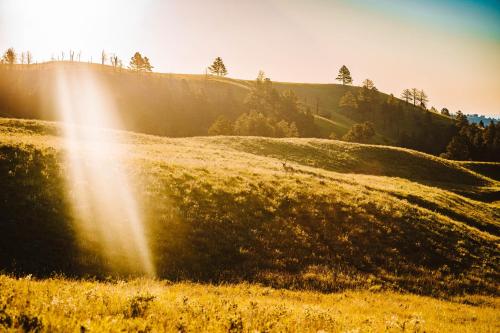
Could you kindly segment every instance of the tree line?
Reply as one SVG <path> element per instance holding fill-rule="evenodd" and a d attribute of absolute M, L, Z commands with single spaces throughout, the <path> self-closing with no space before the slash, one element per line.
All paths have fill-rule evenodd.
<path fill-rule="evenodd" d="M 459 111 L 455 118 L 455 122 L 458 132 L 451 140 L 446 148 L 446 152 L 441 155 L 442 157 L 457 160 L 476 160 L 495 161 L 500 162 L 500 122 L 491 121 L 486 127 L 481 123 L 478 124 L 470 123 L 465 115 Z"/>
<path fill-rule="evenodd" d="M 271 80 L 265 77 L 265 73 L 261 71 L 254 83 L 244 102 L 247 112 L 245 112 L 235 119 L 231 120 L 224 116 L 218 117 L 208 130 L 209 135 L 232 135 L 255 136 L 278 137 L 286 137 L 313 136 L 317 129 L 314 123 L 314 118 L 312 114 L 302 108 L 295 93 L 290 90 L 279 92 L 274 88 Z"/>
<path fill-rule="evenodd" d="M 450 121 L 453 117 L 446 107 L 439 112 L 434 108 L 427 109 L 428 97 L 422 89 L 404 89 L 400 99 L 393 96 L 380 93 L 372 80 L 366 78 L 360 87 L 348 87 L 354 81 L 347 66 L 343 65 L 340 69 L 336 78 L 345 88 L 335 91 L 342 92 L 335 101 L 337 107 L 336 111 L 329 109 L 327 114 L 321 114 L 318 105 L 315 113 L 329 118 L 334 112 L 342 113 L 355 122 L 349 130 L 340 134 L 332 133 L 320 133 L 308 104 L 300 101 L 294 91 L 279 91 L 274 83 L 261 71 L 246 97 L 234 96 L 230 88 L 215 100 L 206 98 L 213 93 L 212 88 L 202 81 L 195 90 L 181 83 L 181 91 L 171 93 L 163 90 L 165 95 L 157 105 L 127 103 L 121 106 L 126 114 L 132 106 L 150 116 L 130 119 L 131 128 L 139 127 L 147 132 L 163 135 L 251 135 L 275 137 L 326 137 L 356 142 L 373 143 L 375 136 L 377 142 L 402 146 L 454 159 L 494 160 L 498 155 L 497 123 L 494 127 L 470 124 L 464 125 L 463 121 Z M 154 69 L 148 57 L 137 52 L 130 58 L 128 69 L 135 72 L 150 72 Z M 1 58 L 3 64 L 28 63 L 26 53 L 19 55 L 10 47 Z M 229 73 L 221 57 L 217 57 L 207 69 L 207 74 L 223 77 Z M 123 68 L 122 61 L 115 54 L 108 55 L 104 50 L 101 54 L 101 64 L 111 63 L 112 67 Z M 141 100 L 139 94 L 152 93 L 151 89 L 164 89 L 159 86 L 138 91 L 133 100 Z M 81 54 L 69 51 L 69 60 L 74 61 L 80 59 Z M 170 118 L 164 126 L 153 120 L 160 117 Z M 27 104 L 35 102 L 23 97 Z M 170 110 L 159 112 L 166 106 Z M 440 113 L 446 117 L 432 115 Z M 33 61 L 31 53 L 29 62 Z M 390 141 L 384 138 L 395 138 Z"/>
<path fill-rule="evenodd" d="M 8 48 L 0 59 L 0 64 L 4 64 L 11 65 L 19 63 L 28 65 L 33 64 L 33 56 L 30 51 L 22 52 L 19 54 L 12 48 Z M 148 57 L 144 56 L 139 52 L 137 52 L 130 58 L 128 69 L 137 72 L 152 72 L 153 66 L 152 66 Z M 100 56 L 101 65 L 110 64 L 112 67 L 122 69 L 123 67 L 123 61 L 115 54 L 109 54 L 103 49 Z M 224 63 L 221 57 L 216 57 L 212 65 L 207 68 L 207 69 L 211 74 L 219 76 L 226 76 L 228 72 Z M 61 61 L 80 62 L 82 53 L 80 50 L 77 54 L 74 50 L 69 50 L 68 54 L 68 58 L 66 58 L 66 54 L 63 50 L 56 58 L 53 54 L 51 57 L 51 61 Z M 89 62 L 94 62 L 91 57 Z"/>
<path fill-rule="evenodd" d="M 423 151 L 431 152 L 447 159 L 462 160 L 493 161 L 500 161 L 500 122 L 491 120 L 487 126 L 481 121 L 477 124 L 469 123 L 466 115 L 459 111 L 454 115 L 445 107 L 438 111 L 433 107 L 427 109 L 429 99 L 424 90 L 415 88 L 404 89 L 401 95 L 401 99 L 405 105 L 401 104 L 393 95 L 389 95 L 385 101 L 381 100 L 381 96 L 371 79 L 366 79 L 356 96 L 350 89 L 340 98 L 339 107 L 340 112 L 349 113 L 352 118 L 366 119 L 371 117 L 382 123 L 382 128 L 391 128 L 390 123 L 397 117 L 405 117 L 414 124 L 414 129 L 408 133 L 397 127 L 398 140 L 397 145 Z M 369 121 L 354 124 L 347 134 L 343 136 L 342 140 L 361 142 L 367 142 L 374 136 L 373 123 Z M 336 79 L 344 85 L 352 84 L 352 79 L 349 69 L 344 65 L 340 69 Z M 446 126 L 436 123 L 431 115 L 438 113 L 453 120 L 453 124 Z M 413 113 L 407 106 L 421 109 L 424 113 Z M 444 152 L 439 154 L 440 144 L 445 139 Z"/>
<path fill-rule="evenodd" d="M 16 64 L 19 59 L 21 64 L 32 64 L 33 57 L 30 51 L 24 52 L 19 56 L 13 48 L 9 48 L 4 54 L 0 61 L 0 63 L 7 64 Z M 153 67 L 148 57 L 144 56 L 138 51 L 131 58 L 129 64 L 128 69 L 138 72 L 152 72 Z M 424 91 L 413 88 L 411 89 L 405 89 L 402 94 L 402 99 L 409 103 L 411 102 L 415 105 L 419 105 L 425 108 L 428 98 Z M 212 64 L 207 69 L 212 75 L 221 76 L 225 76 L 229 73 L 221 57 L 216 57 Z M 115 68 L 123 68 L 123 61 L 115 54 L 108 55 L 104 49 L 101 54 L 101 64 L 104 65 L 108 63 Z M 339 70 L 336 80 L 340 81 L 344 85 L 350 85 L 353 81 L 349 70 L 344 64 Z M 376 90 L 372 80 L 366 79 L 363 83 L 363 87 Z M 75 51 L 70 50 L 68 60 L 71 62 L 75 61 Z M 56 58 L 61 61 L 65 61 L 65 53 L 61 51 L 61 57 Z M 77 55 L 78 62 L 81 58 L 81 50 Z M 52 60 L 56 59 L 52 55 Z M 345 97 L 349 99 L 350 95 Z"/>

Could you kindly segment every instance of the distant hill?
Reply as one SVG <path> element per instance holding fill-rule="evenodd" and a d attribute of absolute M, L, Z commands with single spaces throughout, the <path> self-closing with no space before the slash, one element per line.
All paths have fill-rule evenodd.
<path fill-rule="evenodd" d="M 455 162 L 410 150 L 378 145 L 367 145 L 312 138 L 215 137 L 165 138 L 117 131 L 108 133 L 122 140 L 127 153 L 123 168 L 137 179 L 135 195 L 139 198 L 157 273 L 161 278 L 219 282 L 250 281 L 278 287 L 305 288 L 327 291 L 366 287 L 384 288 L 436 295 L 447 295 L 478 292 L 498 295 L 500 216 L 500 184 L 497 180 L 500 163 L 479 165 Z M 0 127 L 0 271 L 45 276 L 58 272 L 71 276 L 104 276 L 110 275 L 98 253 L 79 249 L 72 214 L 68 208 L 65 183 L 67 169 L 63 162 L 65 151 L 58 124 L 49 122 L 1 119 Z M 105 155 L 101 160 L 90 160 L 88 151 L 81 151 L 78 158 L 106 169 Z"/>
<path fill-rule="evenodd" d="M 245 101 L 255 82 L 213 76 L 151 73 L 139 75 L 125 70 L 116 70 L 112 67 L 85 63 L 53 62 L 36 65 L 0 65 L 0 116 L 49 120 L 57 120 L 55 83 L 57 72 L 62 70 L 70 77 L 78 78 L 78 73 L 85 71 L 89 72 L 102 83 L 105 90 L 111 92 L 112 98 L 121 115 L 126 129 L 143 133 L 176 137 L 207 135 L 209 127 L 222 115 L 233 121 L 249 110 Z M 273 86 L 278 92 L 293 91 L 298 98 L 300 109 L 314 116 L 316 128 L 301 129 L 301 123 L 297 124 L 302 136 L 324 138 L 344 136 L 354 124 L 368 121 L 373 123 L 376 135 L 367 142 L 407 147 L 438 155 L 444 151 L 451 138 L 457 131 L 451 118 L 416 107 L 377 91 L 371 98 L 369 103 L 360 103 L 358 108 L 351 110 L 339 107 L 340 99 L 349 92 L 358 99 L 362 89 L 358 87 L 333 84 L 307 84 L 274 82 Z"/>
<path fill-rule="evenodd" d="M 498 118 L 491 117 L 487 117 L 483 115 L 473 114 L 472 115 L 468 114 L 469 115 L 466 115 L 469 122 L 472 123 L 478 124 L 482 121 L 485 126 L 489 125 L 491 123 L 490 122 L 494 121 L 495 123 L 500 121 Z"/>

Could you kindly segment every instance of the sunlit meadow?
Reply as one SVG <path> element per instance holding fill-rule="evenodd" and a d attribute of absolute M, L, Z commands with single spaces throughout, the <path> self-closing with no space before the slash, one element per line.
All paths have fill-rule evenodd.
<path fill-rule="evenodd" d="M 499 99 L 500 7 L 495 1 L 388 1 L 214 0 L 162 1 L 0 0 L 0 135 L 0 332 L 318 332 L 500 332 L 499 274 L 500 198 L 500 128 Z"/>

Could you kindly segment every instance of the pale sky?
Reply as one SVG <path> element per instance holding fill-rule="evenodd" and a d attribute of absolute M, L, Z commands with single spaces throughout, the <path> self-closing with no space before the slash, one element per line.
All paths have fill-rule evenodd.
<path fill-rule="evenodd" d="M 379 90 L 399 96 L 404 88 L 417 87 L 425 90 L 436 108 L 448 107 L 452 111 L 500 116 L 500 2 L 493 0 L 474 1 L 470 0 L 400 0 L 353 0 L 349 1 L 331 0 L 148 0 L 142 1 L 110 0 L 0 0 L 0 51 L 12 46 L 18 51 L 31 50 L 36 61 L 46 61 L 64 51 L 67 56 L 69 50 L 82 51 L 82 60 L 98 62 L 101 50 L 118 54 L 126 65 L 135 51 L 139 51 L 150 58 L 156 72 L 202 73 L 217 55 L 222 57 L 229 71 L 229 77 L 253 79 L 262 68 L 273 81 L 332 83 L 341 65 L 345 64 L 351 71 L 356 86 L 366 78 L 372 78 Z"/>

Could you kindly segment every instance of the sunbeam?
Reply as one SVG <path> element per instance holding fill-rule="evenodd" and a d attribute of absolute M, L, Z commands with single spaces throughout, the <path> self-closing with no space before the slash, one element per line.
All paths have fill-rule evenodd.
<path fill-rule="evenodd" d="M 106 130 L 107 127 L 120 128 L 120 123 L 113 106 L 109 99 L 104 86 L 88 70 L 69 72 L 61 70 L 57 74 L 57 89 L 58 113 L 64 124 L 64 138 L 67 151 L 67 164 L 70 171 L 68 177 L 68 190 L 84 248 L 100 248 L 109 265 L 114 271 L 154 275 L 154 270 L 145 235 L 139 207 L 134 197 L 131 182 L 123 168 L 123 145 L 114 131 Z"/>

